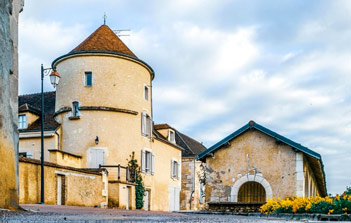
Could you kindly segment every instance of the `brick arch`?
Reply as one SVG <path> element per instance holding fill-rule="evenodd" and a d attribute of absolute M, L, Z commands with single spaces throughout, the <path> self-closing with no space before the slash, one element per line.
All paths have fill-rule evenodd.
<path fill-rule="evenodd" d="M 272 189 L 269 183 L 263 176 L 259 175 L 245 175 L 237 180 L 234 184 L 231 190 L 231 202 L 238 202 L 238 193 L 240 188 L 244 183 L 252 181 L 256 182 L 260 184 L 264 187 L 266 194 L 266 202 L 269 198 L 270 200 L 273 196 Z"/>

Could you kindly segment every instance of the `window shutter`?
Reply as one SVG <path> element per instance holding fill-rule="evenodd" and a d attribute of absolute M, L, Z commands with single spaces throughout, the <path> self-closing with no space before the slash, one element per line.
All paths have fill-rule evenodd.
<path fill-rule="evenodd" d="M 154 153 L 152 153 L 151 167 L 151 173 L 153 176 L 154 172 Z"/>
<path fill-rule="evenodd" d="M 146 117 L 145 113 L 142 113 L 141 124 L 141 130 L 142 134 L 146 134 L 145 130 L 146 128 Z"/>
<path fill-rule="evenodd" d="M 177 178 L 179 181 L 180 177 L 180 165 L 177 161 L 177 167 L 176 165 L 177 171 Z"/>
<path fill-rule="evenodd" d="M 141 155 L 141 170 L 144 174 L 145 172 L 145 152 L 146 151 L 142 150 Z"/>
<path fill-rule="evenodd" d="M 174 170 L 174 162 L 175 161 L 171 160 L 171 178 L 173 178 Z"/>
<path fill-rule="evenodd" d="M 152 134 L 153 126 L 152 118 L 151 116 L 149 120 L 150 122 L 150 133 L 149 137 L 152 138 Z"/>

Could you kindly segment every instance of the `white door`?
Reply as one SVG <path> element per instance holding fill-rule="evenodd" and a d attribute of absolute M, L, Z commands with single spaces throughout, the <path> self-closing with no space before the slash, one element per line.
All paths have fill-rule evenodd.
<path fill-rule="evenodd" d="M 172 186 L 169 186 L 169 210 L 170 212 L 175 211 L 179 211 L 180 195 L 180 189 L 176 187 Z"/>
<path fill-rule="evenodd" d="M 126 200 L 127 198 L 126 203 L 126 209 L 129 210 L 129 193 L 130 187 L 127 186 L 126 189 L 127 194 L 126 195 Z"/>
<path fill-rule="evenodd" d="M 144 210 L 147 211 L 149 210 L 149 191 L 147 190 L 145 190 L 144 195 Z"/>
<path fill-rule="evenodd" d="M 91 168 L 99 168 L 99 165 L 103 165 L 104 163 L 104 150 L 100 149 L 91 149 L 91 160 L 92 160 L 91 164 Z"/>
<path fill-rule="evenodd" d="M 57 175 L 57 205 L 62 205 L 62 199 L 61 201 L 62 195 L 62 177 L 61 175 Z"/>

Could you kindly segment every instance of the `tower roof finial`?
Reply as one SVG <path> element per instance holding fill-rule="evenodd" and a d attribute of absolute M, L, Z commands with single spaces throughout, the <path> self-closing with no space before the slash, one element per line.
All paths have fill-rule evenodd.
<path fill-rule="evenodd" d="M 106 17 L 106 12 L 104 12 L 104 16 L 103 17 L 104 21 L 104 25 L 106 25 L 106 21 L 107 15 Z"/>

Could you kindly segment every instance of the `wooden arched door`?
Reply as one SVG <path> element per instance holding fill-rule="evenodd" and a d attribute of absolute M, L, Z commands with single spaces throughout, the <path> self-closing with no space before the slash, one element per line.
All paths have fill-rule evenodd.
<path fill-rule="evenodd" d="M 260 183 L 252 181 L 251 181 L 244 183 L 240 188 L 238 194 L 238 202 L 251 203 L 261 203 L 266 202 L 266 193 L 264 188 Z"/>

